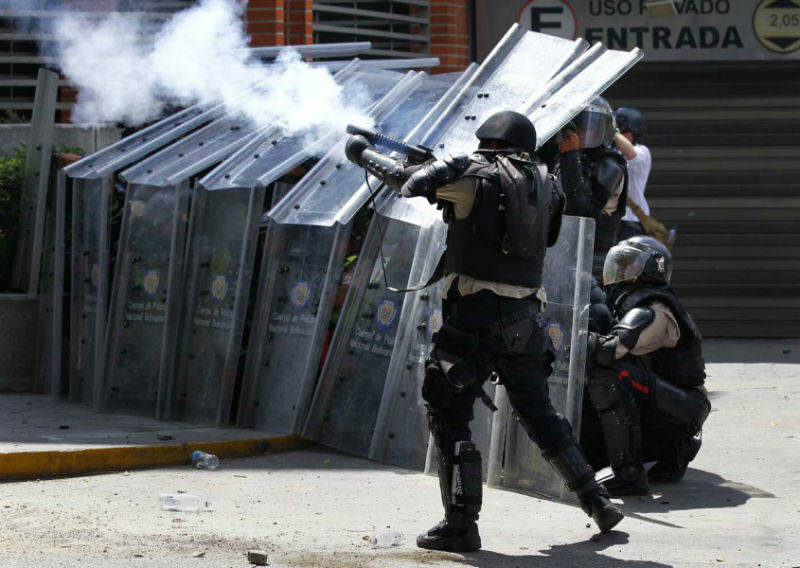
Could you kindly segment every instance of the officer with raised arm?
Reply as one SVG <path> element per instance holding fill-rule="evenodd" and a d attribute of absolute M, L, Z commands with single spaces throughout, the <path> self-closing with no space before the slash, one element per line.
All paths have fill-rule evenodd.
<path fill-rule="evenodd" d="M 473 551 L 482 546 L 476 522 L 482 503 L 482 470 L 480 453 L 471 441 L 470 423 L 476 398 L 488 399 L 481 386 L 494 373 L 505 387 L 519 422 L 576 494 L 585 512 L 593 518 L 603 532 L 612 529 L 624 516 L 609 500 L 605 488 L 597 483 L 565 417 L 555 411 L 550 402 L 547 378 L 551 373 L 554 358 L 543 310 L 542 272 L 546 248 L 556 243 L 565 201 L 545 166 L 531 158 L 537 142 L 534 125 L 523 115 L 506 110 L 490 116 L 475 133 L 480 142 L 477 152 L 434 160 L 412 167 L 379 152 L 362 135 L 349 138 L 346 156 L 405 197 L 421 196 L 441 208 L 448 227 L 446 251 L 440 264 L 445 275 L 444 324 L 435 336 L 422 387 L 422 396 L 428 407 L 429 424 L 438 452 L 438 474 L 445 514 L 445 519 L 416 539 L 421 548 L 451 551 Z"/>
<path fill-rule="evenodd" d="M 626 201 L 628 193 L 628 173 L 625 159 L 611 148 L 616 130 L 613 111 L 608 102 L 603 97 L 597 97 L 573 119 L 573 123 L 561 132 L 558 142 L 560 153 L 560 178 L 567 201 L 566 214 L 595 218 L 595 235 L 593 273 L 597 278 L 601 277 L 604 258 L 609 249 L 617 243 L 621 220 L 626 210 Z"/>

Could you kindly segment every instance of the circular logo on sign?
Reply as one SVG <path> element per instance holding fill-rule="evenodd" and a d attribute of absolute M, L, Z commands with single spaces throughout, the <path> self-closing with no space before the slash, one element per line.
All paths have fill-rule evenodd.
<path fill-rule="evenodd" d="M 548 327 L 548 334 L 557 353 L 559 351 L 563 343 L 563 330 L 560 324 L 556 323 L 550 323 Z"/>
<path fill-rule="evenodd" d="M 146 295 L 151 296 L 155 294 L 158 290 L 160 279 L 158 270 L 149 270 L 144 273 L 143 279 L 143 287 Z"/>
<path fill-rule="evenodd" d="M 298 310 L 303 308 L 307 305 L 310 295 L 310 287 L 308 283 L 304 281 L 298 281 L 293 286 L 290 294 L 292 305 Z"/>
<path fill-rule="evenodd" d="M 753 20 L 754 31 L 762 45 L 771 51 L 778 53 L 790 53 L 800 49 L 800 0 L 761 0 L 754 13 Z"/>
<path fill-rule="evenodd" d="M 222 301 L 226 297 L 229 287 L 228 279 L 223 275 L 216 275 L 212 280 L 211 285 L 211 289 L 212 297 L 217 301 Z"/>
<path fill-rule="evenodd" d="M 565 0 L 528 0 L 520 10 L 517 20 L 524 29 L 556 36 L 568 39 L 576 39 L 578 32 L 578 22 L 573 7 Z"/>
<path fill-rule="evenodd" d="M 396 303 L 390 300 L 384 299 L 378 305 L 376 313 L 376 322 L 379 327 L 387 327 L 391 325 L 395 319 L 398 312 Z"/>

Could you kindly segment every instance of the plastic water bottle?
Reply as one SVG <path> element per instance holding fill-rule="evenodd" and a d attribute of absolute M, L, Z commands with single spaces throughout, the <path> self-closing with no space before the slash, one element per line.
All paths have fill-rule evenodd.
<path fill-rule="evenodd" d="M 200 451 L 194 451 L 191 456 L 192 463 L 196 468 L 201 469 L 216 470 L 219 466 L 219 459 L 217 456 Z"/>
<path fill-rule="evenodd" d="M 171 511 L 195 512 L 211 510 L 211 503 L 198 496 L 184 493 L 175 493 L 173 494 L 160 494 L 159 498 L 162 510 Z"/>
<path fill-rule="evenodd" d="M 397 531 L 384 530 L 376 534 L 371 540 L 372 545 L 377 548 L 385 548 L 401 546 L 405 543 L 405 537 L 401 532 Z"/>

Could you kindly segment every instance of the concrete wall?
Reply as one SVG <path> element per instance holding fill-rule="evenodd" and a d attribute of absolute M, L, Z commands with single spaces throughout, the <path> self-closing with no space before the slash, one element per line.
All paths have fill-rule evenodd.
<path fill-rule="evenodd" d="M 119 140 L 121 133 L 120 129 L 112 125 L 89 126 L 74 124 L 57 124 L 55 133 L 54 148 L 62 146 L 79 147 L 90 153 L 97 151 Z M 30 137 L 30 124 L 0 124 L 0 152 L 4 152 L 17 147 L 20 143 L 27 144 Z"/>
<path fill-rule="evenodd" d="M 37 352 L 37 328 L 38 300 L 29 298 L 23 294 L 0 294 L 0 392 L 18 391 L 31 391 L 33 387 L 33 379 L 36 370 Z"/>

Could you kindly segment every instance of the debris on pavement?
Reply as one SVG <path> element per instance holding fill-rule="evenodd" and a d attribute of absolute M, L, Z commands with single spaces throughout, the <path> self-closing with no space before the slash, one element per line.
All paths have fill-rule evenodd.
<path fill-rule="evenodd" d="M 376 534 L 370 541 L 375 548 L 385 548 L 401 546 L 405 543 L 405 537 L 400 531 L 384 530 Z"/>
<path fill-rule="evenodd" d="M 263 550 L 253 549 L 255 550 L 247 550 L 247 556 L 248 562 L 254 565 L 261 566 L 268 566 L 268 561 L 267 563 L 268 557 L 267 552 Z"/>

